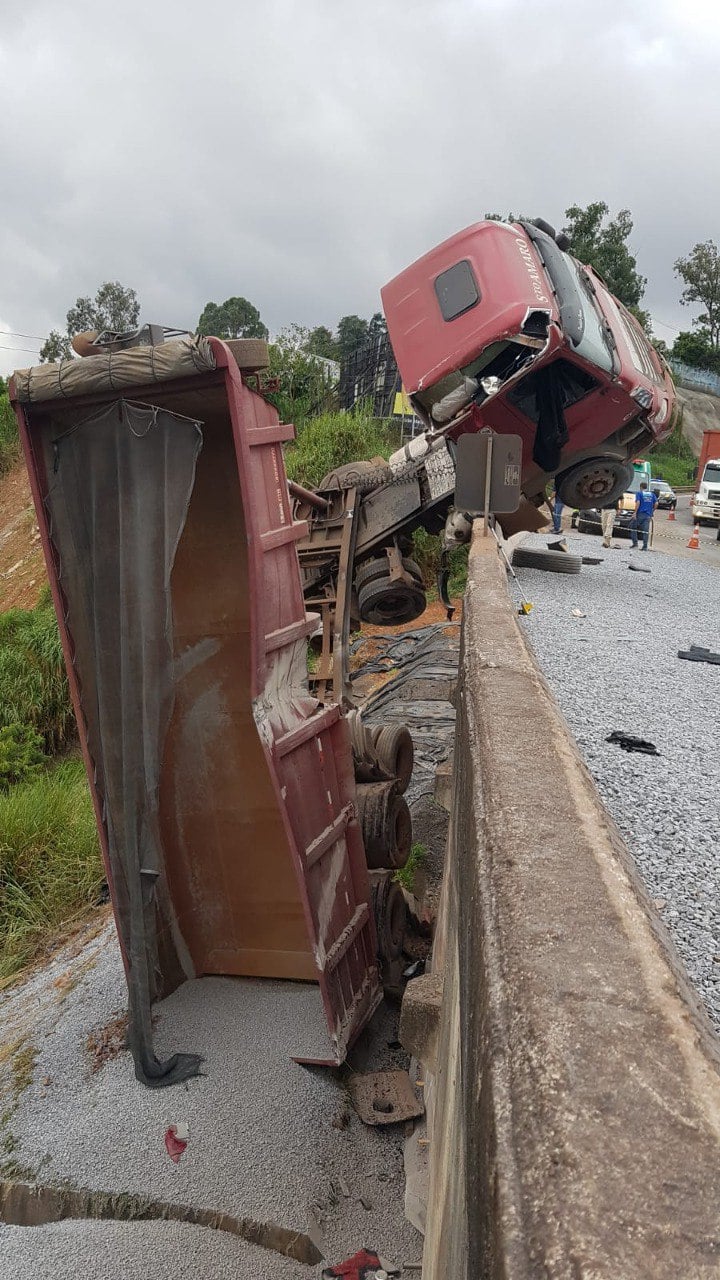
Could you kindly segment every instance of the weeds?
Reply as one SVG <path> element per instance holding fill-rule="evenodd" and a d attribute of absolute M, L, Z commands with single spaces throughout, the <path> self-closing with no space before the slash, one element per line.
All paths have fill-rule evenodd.
<path fill-rule="evenodd" d="M 95 820 L 82 762 L 71 759 L 53 767 L 40 776 L 0 794 L 0 979 L 11 976 L 34 956 L 39 946 L 96 901 L 103 877 Z"/>
<path fill-rule="evenodd" d="M 441 562 L 442 536 L 429 534 L 425 529 L 419 528 L 413 534 L 413 550 L 412 555 L 421 569 L 425 586 L 431 590 L 436 587 L 437 577 Z M 464 595 L 467 579 L 468 546 L 460 546 L 451 550 L 449 559 L 450 575 L 448 582 L 448 592 L 453 599 Z"/>
<path fill-rule="evenodd" d="M 414 842 L 411 851 L 405 866 L 396 871 L 394 878 L 407 892 L 414 893 L 416 873 L 423 868 L 427 859 L 427 848 L 422 842 Z"/>
<path fill-rule="evenodd" d="M 315 486 L 334 468 L 345 463 L 371 459 L 378 456 L 387 457 L 394 445 L 392 429 L 363 409 L 357 409 L 347 412 L 329 412 L 308 421 L 299 427 L 297 441 L 286 449 L 285 463 L 289 478 L 305 485 Z"/>
<path fill-rule="evenodd" d="M 7 394 L 0 389 L 0 477 L 8 470 L 19 456 L 20 451 L 17 421 L 14 412 L 11 408 Z"/>
<path fill-rule="evenodd" d="M 28 725 L 43 738 L 45 750 L 50 754 L 62 747 L 74 736 L 75 726 L 57 623 L 53 608 L 45 594 L 34 610 L 14 609 L 0 615 L 0 726 Z"/>

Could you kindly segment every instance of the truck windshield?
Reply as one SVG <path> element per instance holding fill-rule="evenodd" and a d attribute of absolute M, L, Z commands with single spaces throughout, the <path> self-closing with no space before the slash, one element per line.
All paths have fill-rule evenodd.
<path fill-rule="evenodd" d="M 720 463 L 713 462 L 706 465 L 703 477 L 703 482 L 708 483 L 720 483 Z"/>

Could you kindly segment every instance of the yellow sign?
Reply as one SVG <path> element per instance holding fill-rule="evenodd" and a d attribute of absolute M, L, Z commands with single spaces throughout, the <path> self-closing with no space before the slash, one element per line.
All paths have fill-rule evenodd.
<path fill-rule="evenodd" d="M 399 392 L 395 392 L 393 414 L 399 416 L 406 416 L 410 417 L 414 416 L 414 410 L 403 387 Z"/>

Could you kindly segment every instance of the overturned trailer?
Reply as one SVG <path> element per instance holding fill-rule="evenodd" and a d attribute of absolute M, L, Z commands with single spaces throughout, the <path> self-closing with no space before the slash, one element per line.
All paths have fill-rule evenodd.
<path fill-rule="evenodd" d="M 294 434 L 257 390 L 256 370 L 263 361 L 262 344 L 232 347 L 216 339 L 172 338 L 148 328 L 129 347 L 111 335 L 89 340 L 83 358 L 18 372 L 11 384 L 91 790 L 129 988 L 130 1034 L 137 1076 L 150 1086 L 175 1082 L 198 1071 L 198 1057 L 188 1052 L 160 1063 L 152 1047 L 151 1002 L 189 976 L 216 974 L 293 979 L 317 983 L 319 1024 L 296 1049 L 298 1058 L 338 1062 L 382 998 L 382 972 L 399 957 L 398 894 L 386 868 L 402 864 L 410 849 L 409 815 L 401 791 L 407 782 L 408 734 L 390 732 L 380 744 L 357 720 L 350 726 L 339 705 L 321 703 L 307 688 L 307 642 L 319 619 L 305 608 L 296 547 L 308 527 L 293 518 L 281 447 Z M 369 836 L 369 867 L 361 822 Z"/>

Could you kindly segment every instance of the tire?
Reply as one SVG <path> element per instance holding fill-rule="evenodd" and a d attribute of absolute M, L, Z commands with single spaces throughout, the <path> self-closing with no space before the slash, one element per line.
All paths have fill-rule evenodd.
<path fill-rule="evenodd" d="M 269 349 L 267 341 L 252 339 L 231 339 L 225 341 L 235 360 L 239 370 L 247 372 L 253 372 L 269 368 Z"/>
<path fill-rule="evenodd" d="M 385 483 L 392 474 L 388 465 L 381 458 L 374 461 L 360 461 L 341 465 L 335 468 L 325 476 L 317 487 L 318 490 L 343 490 L 351 488 L 356 488 L 363 492 L 369 492 Z"/>
<path fill-rule="evenodd" d="M 534 568 L 545 571 L 569 574 L 576 574 L 580 572 L 582 561 L 580 556 L 559 551 L 545 551 L 531 548 L 517 547 L 513 553 L 512 558 L 513 567 L 521 567 Z"/>
<path fill-rule="evenodd" d="M 389 626 L 398 625 L 413 621 L 423 613 L 426 607 L 426 598 L 424 590 L 418 585 L 410 586 L 403 582 L 392 582 L 389 577 L 365 583 L 358 593 L 358 605 L 361 621 L 380 626 Z"/>
<path fill-rule="evenodd" d="M 616 459 L 599 457 L 586 459 L 556 476 L 556 491 L 561 501 L 567 506 L 581 510 L 605 506 L 615 502 L 627 489 L 632 480 L 634 472 L 631 464 Z"/>
<path fill-rule="evenodd" d="M 601 537 L 602 533 L 602 528 L 593 522 L 580 517 L 577 523 L 577 531 L 584 534 L 595 534 Z"/>
<path fill-rule="evenodd" d="M 389 577 L 389 568 L 387 556 L 380 556 L 364 562 L 358 566 L 355 572 L 354 584 L 357 591 L 370 582 L 376 581 Z M 419 586 L 423 586 L 422 572 L 416 562 L 408 557 L 402 557 L 403 568 L 415 579 Z"/>
<path fill-rule="evenodd" d="M 398 794 L 393 782 L 357 786 L 358 813 L 365 849 L 367 865 L 372 869 L 399 869 L 406 864 L 412 845 L 412 820 L 407 803 L 402 795 Z"/>
<path fill-rule="evenodd" d="M 412 737 L 405 725 L 388 725 L 382 727 L 375 742 L 375 749 L 379 763 L 385 772 L 395 778 L 398 791 L 404 793 L 411 779 L 414 763 L 414 749 Z"/>

